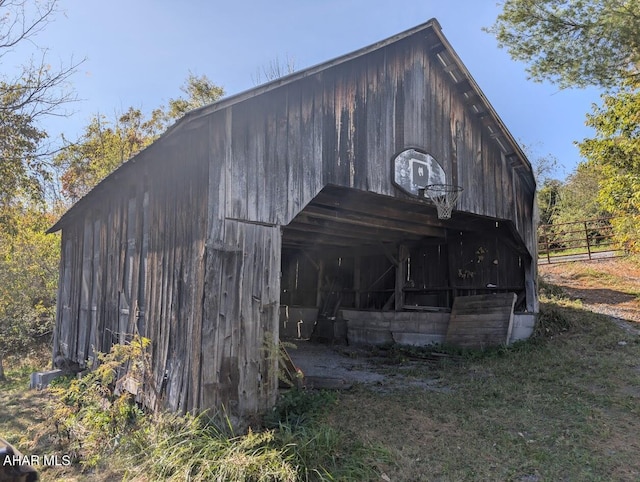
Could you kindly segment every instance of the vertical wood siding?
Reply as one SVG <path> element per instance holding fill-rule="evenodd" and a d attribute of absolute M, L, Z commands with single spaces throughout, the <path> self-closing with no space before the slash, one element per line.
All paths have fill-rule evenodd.
<path fill-rule="evenodd" d="M 136 332 L 151 338 L 154 376 L 147 399 L 176 410 L 194 409 L 198 400 L 190 388 L 198 386 L 204 280 L 204 252 L 207 212 L 207 193 L 208 164 L 201 159 L 208 154 L 208 137 L 187 132 L 184 139 L 189 147 L 174 145 L 153 146 L 139 156 L 126 175 L 101 194 L 92 209 L 63 228 L 61 272 L 54 351 L 84 365 L 94 354 L 94 349 L 105 353 L 115 343 L 127 342 Z M 148 155 L 150 162 L 143 162 Z"/>
<path fill-rule="evenodd" d="M 223 405 L 242 416 L 264 410 L 276 399 L 276 361 L 265 348 L 278 340 L 278 316 L 280 296 L 281 230 L 328 184 L 406 198 L 391 182 L 391 158 L 399 151 L 411 146 L 427 151 L 441 163 L 450 181 L 464 186 L 458 210 L 511 221 L 535 260 L 534 192 L 509 163 L 480 119 L 466 104 L 457 86 L 433 55 L 423 35 L 416 34 L 256 95 L 209 110 L 205 115 L 189 117 L 104 182 L 63 224 L 61 273 L 54 349 L 66 357 L 83 363 L 97 351 L 108 351 L 110 346 L 138 332 L 152 340 L 153 381 L 144 389 L 148 404 L 183 412 Z M 535 270 L 526 265 L 528 281 L 535 279 Z"/>
<path fill-rule="evenodd" d="M 530 227 L 534 194 L 514 171 L 478 115 L 469 108 L 448 75 L 419 38 L 410 37 L 382 49 L 210 114 L 214 131 L 228 134 L 227 142 L 221 140 L 212 152 L 212 161 L 223 165 L 227 173 L 225 180 L 225 217 L 285 225 L 327 184 L 349 187 L 397 197 L 404 196 L 391 184 L 391 158 L 399 151 L 409 146 L 422 148 L 435 157 L 442 165 L 450 181 L 462 185 L 464 190 L 458 204 L 458 210 L 512 221 L 529 249 L 535 246 Z"/>
<path fill-rule="evenodd" d="M 204 305 L 202 364 L 202 385 L 200 395 L 200 407 L 218 407 L 223 403 L 232 413 L 249 414 L 265 410 L 275 401 L 277 376 L 275 360 L 269 350 L 278 336 L 278 329 L 280 254 L 280 229 L 235 221 L 226 221 L 225 226 L 225 243 L 207 250 L 205 291 L 207 295 Z"/>

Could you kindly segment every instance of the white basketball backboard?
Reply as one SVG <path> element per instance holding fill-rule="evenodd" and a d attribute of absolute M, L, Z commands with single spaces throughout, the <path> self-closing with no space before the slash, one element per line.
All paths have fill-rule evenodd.
<path fill-rule="evenodd" d="M 400 188 L 409 194 L 419 196 L 419 190 L 430 184 L 447 184 L 446 175 L 442 167 L 430 154 L 411 148 L 403 151 L 396 156 L 393 161 L 393 165 L 394 183 Z"/>

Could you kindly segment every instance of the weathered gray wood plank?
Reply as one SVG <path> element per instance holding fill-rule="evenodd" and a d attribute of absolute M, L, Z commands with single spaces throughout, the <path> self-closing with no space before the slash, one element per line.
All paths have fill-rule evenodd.
<path fill-rule="evenodd" d="M 509 343 L 513 322 L 513 309 L 516 298 L 515 293 L 455 297 L 446 336 L 446 343 L 463 347 L 482 348 Z"/>

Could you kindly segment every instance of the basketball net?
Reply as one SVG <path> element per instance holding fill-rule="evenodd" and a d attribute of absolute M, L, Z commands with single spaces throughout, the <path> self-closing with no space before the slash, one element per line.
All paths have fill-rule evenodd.
<path fill-rule="evenodd" d="M 424 191 L 425 195 L 436 205 L 438 217 L 440 219 L 450 219 L 452 211 L 463 189 L 461 186 L 446 184 L 432 184 L 425 186 Z"/>

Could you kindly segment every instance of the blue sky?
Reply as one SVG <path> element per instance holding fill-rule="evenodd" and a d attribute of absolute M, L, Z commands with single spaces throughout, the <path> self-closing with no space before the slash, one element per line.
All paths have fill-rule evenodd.
<path fill-rule="evenodd" d="M 50 48 L 50 63 L 87 58 L 71 80 L 80 100 L 73 107 L 72 117 L 55 119 L 47 128 L 71 139 L 78 135 L 94 113 L 111 116 L 132 106 L 148 111 L 180 95 L 180 88 L 190 71 L 197 75 L 205 74 L 231 95 L 253 87 L 257 73 L 275 59 L 292 59 L 297 71 L 371 44 L 436 17 L 448 39 L 510 131 L 519 142 L 530 147 L 531 159 L 549 154 L 556 157 L 561 165 L 554 177 L 562 178 L 571 172 L 580 159 L 573 142 L 593 134 L 584 124 L 585 115 L 600 98 L 597 89 L 560 91 L 557 87 L 527 80 L 524 65 L 511 60 L 505 50 L 499 49 L 496 40 L 480 28 L 492 25 L 500 10 L 495 0 L 274 0 L 270 1 L 250 0 L 221 1 L 213 0 L 109 0 L 60 0 L 60 12 L 53 23 L 37 37 L 38 44 Z"/>

